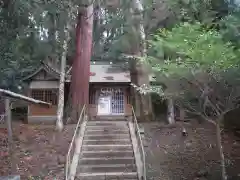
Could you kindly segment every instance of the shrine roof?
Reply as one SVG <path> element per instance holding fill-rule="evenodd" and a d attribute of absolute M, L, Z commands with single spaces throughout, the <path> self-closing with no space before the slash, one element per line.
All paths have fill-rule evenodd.
<path fill-rule="evenodd" d="M 89 73 L 90 78 L 90 82 L 117 82 L 121 83 L 126 82 L 130 82 L 130 72 L 127 67 L 128 66 L 121 64 L 99 63 L 93 64 L 95 63 L 91 63 L 90 68 L 90 75 Z M 23 78 L 22 81 L 32 81 L 36 75 L 40 73 L 41 71 L 45 71 L 46 72 L 56 79 L 60 79 L 60 69 L 59 65 L 53 63 L 47 62 L 42 62 L 41 66 L 29 75 Z M 71 80 L 72 67 L 67 67 L 66 74 L 66 82 L 70 82 Z"/>

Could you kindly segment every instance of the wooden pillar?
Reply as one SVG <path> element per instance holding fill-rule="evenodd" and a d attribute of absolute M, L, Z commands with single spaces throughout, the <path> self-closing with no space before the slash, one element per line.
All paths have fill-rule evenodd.
<path fill-rule="evenodd" d="M 13 141 L 12 124 L 12 116 L 11 111 L 10 102 L 9 98 L 6 98 L 5 101 L 5 107 L 6 119 L 8 134 L 8 144 L 9 152 L 11 167 L 11 172 L 12 174 L 16 173 L 16 168 L 14 158 L 14 150 Z"/>

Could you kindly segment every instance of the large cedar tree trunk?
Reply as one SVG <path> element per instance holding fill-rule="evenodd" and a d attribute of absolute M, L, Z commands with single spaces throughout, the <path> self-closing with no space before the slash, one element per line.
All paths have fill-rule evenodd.
<path fill-rule="evenodd" d="M 71 84 L 70 88 L 71 94 L 71 100 L 72 112 L 71 117 L 72 121 L 76 121 L 77 115 L 77 110 L 79 102 L 82 100 L 78 98 L 78 91 L 77 87 L 78 77 L 79 70 L 78 69 L 78 65 L 80 60 L 81 50 L 81 39 L 82 27 L 83 15 L 79 12 L 77 20 L 76 33 L 76 48 L 75 57 L 73 61 L 72 68 Z"/>
<path fill-rule="evenodd" d="M 71 116 L 73 121 L 77 121 L 77 118 L 81 111 L 84 105 L 88 106 L 89 94 L 89 80 L 90 68 L 90 64 L 92 49 L 92 41 L 93 19 L 93 4 L 90 4 L 92 5 L 81 7 L 79 9 L 78 20 L 76 30 L 76 52 L 75 57 L 72 68 L 71 95 L 72 93 L 72 114 Z"/>

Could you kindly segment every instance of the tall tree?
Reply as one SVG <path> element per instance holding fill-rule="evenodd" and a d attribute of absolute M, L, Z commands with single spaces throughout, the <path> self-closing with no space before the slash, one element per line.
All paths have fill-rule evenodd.
<path fill-rule="evenodd" d="M 132 17 L 135 22 L 133 25 L 133 28 L 136 32 L 139 39 L 138 44 L 132 44 L 133 48 L 134 51 L 132 52 L 136 57 L 140 58 L 146 56 L 146 45 L 145 43 L 146 39 L 145 28 L 143 22 L 143 11 L 144 11 L 142 3 L 140 0 L 135 0 L 133 1 L 132 2 Z M 151 98 L 149 94 L 143 95 L 142 95 L 137 92 L 135 92 L 135 97 L 136 115 L 137 115 L 139 119 L 143 119 L 148 120 L 152 118 L 152 109 Z M 132 83 L 133 83 L 139 86 L 144 85 L 142 84 L 148 85 L 150 84 L 149 79 L 149 69 L 146 65 L 146 64 L 142 63 L 139 61 L 135 61 L 132 63 L 131 72 L 132 72 L 131 77 Z M 140 107 L 137 107 L 139 103 Z"/>
<path fill-rule="evenodd" d="M 34 65 L 38 64 L 32 54 L 36 51 L 37 46 L 26 46 L 26 42 L 27 43 L 31 42 L 31 45 L 36 45 L 39 39 L 36 35 L 38 30 L 34 26 L 33 21 L 29 17 L 32 12 L 31 5 L 21 1 L 2 1 L 0 8 L 0 40 L 1 38 L 0 53 L 1 62 L 0 69 L 0 85 L 9 88 L 14 88 L 14 86 L 18 84 L 17 77 L 22 75 L 22 72 L 19 72 L 19 69 L 24 69 L 25 71 L 30 70 L 34 67 Z"/>
<path fill-rule="evenodd" d="M 67 10 L 66 6 L 64 4 L 57 1 L 53 3 L 53 1 L 42 2 L 30 0 L 24 1 L 8 1 L 9 3 L 4 2 L 0 8 L 0 25 L 1 29 L 0 31 L 1 43 L 0 47 L 1 65 L 1 72 L 0 84 L 6 87 L 13 88 L 13 85 L 18 85 L 18 81 L 22 76 L 36 68 L 40 63 L 40 61 L 44 60 L 48 56 L 52 54 L 52 49 L 56 51 L 60 49 L 58 45 L 61 41 L 57 41 L 54 35 L 61 34 L 64 28 L 61 28 L 63 23 L 61 22 L 66 22 L 64 18 Z M 54 15 L 54 23 L 50 19 L 49 14 Z M 48 43 L 51 41 L 56 41 L 53 43 Z M 20 72 L 17 70 L 19 69 L 23 70 Z M 57 14 L 61 14 L 57 17 L 56 19 Z M 55 44 L 54 48 L 51 47 Z"/>
<path fill-rule="evenodd" d="M 146 52 L 145 38 L 146 38 L 144 26 L 144 16 L 143 18 L 144 11 L 142 3 L 139 1 L 122 1 L 117 0 L 113 1 L 107 1 L 107 3 L 102 6 L 102 16 L 103 20 L 101 25 L 103 28 L 102 34 L 103 34 L 101 41 L 100 40 L 102 50 L 97 52 L 106 55 L 103 57 L 113 57 L 110 59 L 115 59 L 118 61 L 121 59 L 118 57 L 131 57 L 130 65 L 131 77 L 132 82 L 136 84 L 149 84 L 149 80 L 148 71 L 147 67 L 143 67 L 146 65 L 140 63 L 141 56 L 142 58 Z M 135 106 L 135 110 L 138 118 L 146 119 L 150 119 L 152 114 L 151 100 L 149 95 L 143 96 L 135 92 L 131 92 L 134 97 L 133 102 Z M 93 55 L 97 56 L 96 54 Z M 121 55 L 126 54 L 123 56 Z"/>
<path fill-rule="evenodd" d="M 151 45 L 155 52 L 147 58 L 155 71 L 157 76 L 157 80 L 165 84 L 166 88 L 159 87 L 156 92 L 163 97 L 170 97 L 175 100 L 176 104 L 185 108 L 186 111 L 193 113 L 216 126 L 217 142 L 221 158 L 222 176 L 222 180 L 227 180 L 225 162 L 221 138 L 221 125 L 224 115 L 231 110 L 238 107 L 237 99 L 239 95 L 240 80 L 236 77 L 239 77 L 239 56 L 238 52 L 234 50 L 233 46 L 229 43 L 225 43 L 220 33 L 213 29 L 204 28 L 203 24 L 197 23 L 191 24 L 187 23 L 183 23 L 170 30 L 172 31 L 163 30 L 156 34 L 155 35 L 155 40 L 151 41 Z"/>
<path fill-rule="evenodd" d="M 73 29 L 73 25 L 76 23 L 74 23 L 76 10 L 77 8 L 69 1 L 68 7 L 70 7 L 68 15 L 68 20 L 66 23 L 64 30 L 65 38 L 63 41 L 62 53 L 61 58 L 61 71 L 59 85 L 59 96 L 58 103 L 57 118 L 56 127 L 58 131 L 62 131 L 63 127 L 63 119 L 64 103 L 64 99 L 65 77 L 66 65 L 68 49 L 69 49 L 70 33 L 71 29 Z"/>
<path fill-rule="evenodd" d="M 63 50 L 61 58 L 61 71 L 59 84 L 58 103 L 57 118 L 56 127 L 58 131 L 62 131 L 63 129 L 63 119 L 64 101 L 64 94 L 65 80 L 66 62 L 68 46 L 68 43 L 70 39 L 69 31 L 70 25 L 69 27 L 68 23 L 65 32 L 66 30 L 66 38 L 63 43 Z"/>
<path fill-rule="evenodd" d="M 79 6 L 78 13 L 78 17 L 76 29 L 76 52 L 74 61 L 72 67 L 72 79 L 71 83 L 72 107 L 72 120 L 77 120 L 77 116 L 80 112 L 82 109 L 84 105 L 88 106 L 89 80 L 90 68 L 90 64 L 92 48 L 92 42 L 93 20 L 93 2 L 88 2 L 87 4 L 83 4 Z M 79 80 L 79 77 L 81 77 L 81 80 Z"/>

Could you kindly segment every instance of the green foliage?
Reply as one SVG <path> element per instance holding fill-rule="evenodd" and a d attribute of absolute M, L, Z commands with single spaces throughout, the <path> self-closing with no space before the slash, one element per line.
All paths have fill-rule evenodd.
<path fill-rule="evenodd" d="M 129 8 L 132 2 L 130 1 L 119 1 L 120 4 L 115 8 L 107 5 L 109 4 L 103 1 L 103 2 L 99 4 L 99 11 L 98 16 L 95 17 L 95 25 L 93 34 L 94 40 L 94 53 L 93 51 L 95 57 L 100 56 L 109 56 L 114 58 L 118 57 L 122 53 L 126 53 L 132 51 L 132 45 L 139 39 L 138 36 L 132 25 L 133 21 L 130 13 Z"/>
<path fill-rule="evenodd" d="M 215 30 L 206 29 L 201 23 L 196 23 L 192 24 L 188 23 L 182 23 L 171 30 L 161 30 L 153 36 L 153 40 L 150 41 L 150 50 L 146 60 L 151 65 L 156 76 L 157 82 L 161 82 L 166 85 L 166 89 L 158 88 L 157 93 L 164 97 L 173 98 L 178 106 L 180 105 L 188 110 L 197 114 L 207 119 L 214 120 L 231 109 L 237 106 L 236 102 L 239 95 L 239 89 L 240 85 L 239 60 L 238 51 L 234 49 L 230 43 L 225 43 L 220 33 Z"/>
<path fill-rule="evenodd" d="M 232 13 L 222 19 L 220 23 L 221 27 L 220 32 L 223 36 L 226 41 L 229 41 L 233 43 L 233 46 L 234 44 L 236 48 L 240 47 L 240 8 L 238 7 L 236 7 Z"/>
<path fill-rule="evenodd" d="M 13 84 L 15 79 L 16 73 L 20 67 L 21 67 L 19 62 L 22 61 L 22 53 L 18 55 L 19 49 L 20 45 L 21 47 L 20 41 L 21 37 L 25 32 L 30 30 L 29 25 L 30 27 L 30 22 L 28 18 L 29 16 L 29 10 L 28 3 L 24 3 L 23 1 L 18 1 L 14 3 L 12 3 L 11 4 L 5 7 L 0 9 L 0 37 L 1 41 L 0 48 L 0 84 L 3 86 L 7 87 L 12 84 Z"/>
<path fill-rule="evenodd" d="M 64 39 L 64 28 L 67 22 L 74 20 L 76 14 L 72 14 L 68 16 L 70 7 L 71 9 L 73 5 L 78 5 L 81 1 L 49 1 L 27 0 L 21 0 L 17 1 L 3 1 L 7 3 L 0 7 L 0 37 L 1 41 L 0 46 L 0 86 L 4 86 L 6 88 L 12 88 L 18 85 L 18 81 L 24 73 L 28 72 L 39 66 L 40 61 L 44 60 L 48 56 L 61 54 L 62 48 L 62 43 Z"/>
<path fill-rule="evenodd" d="M 211 73 L 216 73 L 217 71 L 225 69 L 238 65 L 239 60 L 238 59 L 236 53 L 230 43 L 225 43 L 222 38 L 221 34 L 214 30 L 210 30 L 205 28 L 199 23 L 189 24 L 191 23 L 182 23 L 171 30 L 161 30 L 154 36 L 153 40 L 149 41 L 150 45 L 150 51 L 153 56 L 151 54 L 148 58 L 154 66 L 156 70 L 166 73 L 168 75 L 176 74 L 177 75 L 184 75 L 190 70 L 193 72 L 201 71 L 205 71 Z"/>
<path fill-rule="evenodd" d="M 200 1 L 196 0 L 172 0 L 168 1 L 170 9 L 175 13 L 175 17 L 180 21 L 183 22 L 187 22 L 185 21 L 191 22 L 198 21 L 205 24 L 210 24 L 214 23 L 219 20 L 227 14 L 228 10 L 228 2 L 224 0 L 204 0 Z"/>

